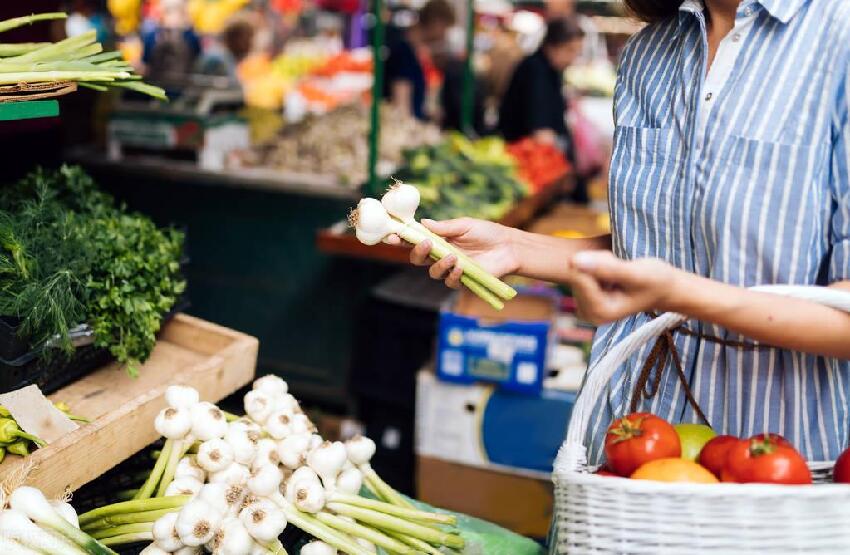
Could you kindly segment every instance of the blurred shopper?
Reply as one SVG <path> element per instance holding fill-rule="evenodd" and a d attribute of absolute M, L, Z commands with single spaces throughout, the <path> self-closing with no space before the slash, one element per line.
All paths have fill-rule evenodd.
<path fill-rule="evenodd" d="M 231 86 L 238 87 L 240 83 L 237 72 L 239 63 L 249 55 L 253 49 L 255 34 L 255 26 L 247 17 L 236 17 L 228 23 L 220 37 L 208 47 L 196 65 L 196 72 L 200 74 L 210 76 L 227 77 Z"/>
<path fill-rule="evenodd" d="M 521 62 L 516 68 L 502 100 L 499 112 L 499 128 L 502 135 L 510 142 L 529 136 L 544 143 L 559 144 L 566 149 L 570 141 L 565 119 L 566 103 L 563 91 L 563 72 L 575 59 L 580 51 L 583 34 L 574 19 L 556 19 L 548 22 L 546 35 L 539 49 Z"/>
<path fill-rule="evenodd" d="M 530 136 L 539 142 L 556 145 L 563 149 L 568 159 L 574 163 L 573 142 L 566 121 L 567 104 L 563 89 L 563 75 L 567 67 L 575 61 L 581 51 L 584 34 L 574 18 L 558 18 L 548 22 L 545 36 L 538 50 L 524 59 L 516 68 L 501 102 L 499 113 L 499 131 L 509 143 Z"/>
<path fill-rule="evenodd" d="M 190 73 L 201 50 L 200 39 L 191 27 L 184 0 L 161 0 L 160 5 L 161 14 L 158 22 L 148 22 L 148 26 L 143 32 L 143 61 L 146 66 L 149 80 L 162 83 L 180 82 Z"/>
<path fill-rule="evenodd" d="M 387 30 L 386 42 L 389 53 L 385 66 L 384 97 L 388 99 L 395 105 L 420 119 L 425 119 L 426 80 L 424 70 L 418 56 L 420 51 L 433 52 L 441 49 L 446 37 L 447 31 L 455 24 L 455 15 L 453 9 L 447 0 L 431 0 L 419 10 L 417 23 L 405 30 L 390 26 Z"/>

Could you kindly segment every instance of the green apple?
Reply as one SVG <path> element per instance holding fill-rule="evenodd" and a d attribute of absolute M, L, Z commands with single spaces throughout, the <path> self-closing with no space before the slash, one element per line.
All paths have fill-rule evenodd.
<path fill-rule="evenodd" d="M 674 427 L 680 438 L 681 446 L 681 458 L 688 460 L 695 461 L 698 457 L 704 445 L 717 435 L 710 426 L 699 424 L 676 424 Z"/>

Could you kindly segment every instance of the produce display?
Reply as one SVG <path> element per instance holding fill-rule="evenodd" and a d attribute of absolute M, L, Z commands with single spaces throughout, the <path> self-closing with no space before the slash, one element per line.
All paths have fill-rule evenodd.
<path fill-rule="evenodd" d="M 804 457 L 783 437 L 774 433 L 759 434 L 744 440 L 728 435 L 717 435 L 707 426 L 692 424 L 682 424 L 675 426 L 650 413 L 635 413 L 616 420 L 608 429 L 605 441 L 606 463 L 596 472 L 601 475 L 670 482 L 715 483 L 719 482 L 738 483 L 762 483 L 796 485 L 813 484 L 812 474 Z M 836 461 L 834 480 L 840 483 L 850 483 L 850 449 Z"/>
<path fill-rule="evenodd" d="M 370 87 L 372 79 L 372 64 L 370 52 L 361 50 L 334 52 L 325 41 L 308 40 L 290 41 L 282 53 L 273 58 L 264 53 L 253 53 L 239 63 L 238 74 L 245 95 L 246 105 L 277 111 L 295 93 L 301 96 L 310 113 L 324 113 L 345 102 L 349 102 Z"/>
<path fill-rule="evenodd" d="M 82 530 L 103 545 L 113 546 L 145 541 L 154 543 L 142 551 L 145 555 L 206 551 L 232 555 L 286 553 L 278 537 L 288 525 L 301 529 L 316 539 L 301 549 L 303 555 L 340 552 L 355 555 L 370 555 L 379 547 L 392 554 L 440 554 L 443 547 L 460 550 L 465 543 L 454 527 L 456 516 L 418 509 L 381 479 L 369 465 L 377 447 L 373 441 L 360 435 L 344 443 L 324 441 L 280 377 L 266 376 L 257 380 L 244 398 L 245 417 L 228 415 L 213 404 L 199 401 L 198 391 L 186 386 L 171 386 L 166 393 L 167 407 L 157 415 L 154 426 L 166 439 L 152 471 L 133 499 L 97 508 L 78 517 Z"/>
<path fill-rule="evenodd" d="M 397 179 L 414 184 L 419 190 L 422 198 L 420 216 L 440 220 L 464 216 L 495 220 L 502 218 L 518 201 L 529 193 L 528 186 L 517 177 L 515 160 L 508 153 L 502 139 L 492 137 L 471 141 L 459 134 L 453 134 L 444 142 L 431 146 L 421 146 L 407 150 L 404 154 L 405 164 L 395 172 L 387 184 Z"/>
<path fill-rule="evenodd" d="M 369 113 L 366 107 L 358 105 L 350 105 L 321 116 L 310 117 L 298 124 L 285 128 L 275 140 L 256 149 L 250 163 L 295 172 L 336 176 L 344 183 L 359 187 L 367 178 L 366 174 L 368 155 Z M 386 105 L 381 108 L 381 139 L 379 159 L 383 165 L 401 162 L 403 150 L 413 145 L 426 144 L 439 141 L 440 133 L 436 127 L 422 123 L 412 117 L 403 115 L 393 107 Z"/>
<path fill-rule="evenodd" d="M 135 74 L 131 65 L 124 60 L 119 52 L 104 52 L 102 47 L 96 40 L 96 31 L 88 32 L 53 43 L 0 44 L 0 86 L 9 88 L 0 91 L 0 95 L 13 96 L 25 85 L 46 85 L 72 82 L 84 87 L 104 91 L 111 87 L 125 88 L 160 99 L 166 100 L 165 92 L 160 88 L 142 82 L 141 77 Z M 0 22 L 0 32 L 5 31 L 40 21 L 63 19 L 68 15 L 62 12 L 53 12 L 15 18 Z"/>
<path fill-rule="evenodd" d="M 570 171 L 570 166 L 561 150 L 551 144 L 542 143 L 529 137 L 507 145 L 507 151 L 517 160 L 517 172 L 520 178 L 530 185 L 532 190 L 536 192 L 564 177 Z"/>
<path fill-rule="evenodd" d="M 415 214 L 421 199 L 417 188 L 409 184 L 397 183 L 386 192 L 380 201 L 372 198 L 365 198 L 360 201 L 357 208 L 350 214 L 349 223 L 355 230 L 357 239 L 367 245 L 376 245 L 393 233 L 413 245 L 429 239 L 432 244 L 431 257 L 437 261 L 451 254 L 457 257 L 463 268 L 462 283 L 496 310 L 501 310 L 504 306 L 503 301 L 511 299 L 517 295 L 515 290 L 485 270 L 463 252 L 415 220 Z"/>
<path fill-rule="evenodd" d="M 22 486 L 15 489 L 7 496 L 2 496 L 4 509 L 0 511 L 0 552 L 11 555 L 36 555 L 40 554 L 63 555 L 116 555 L 113 551 L 91 536 L 80 530 L 79 519 L 73 507 L 65 501 L 48 501 L 40 490 L 27 486 Z"/>
<path fill-rule="evenodd" d="M 171 229 L 160 229 L 149 219 L 117 205 L 112 197 L 98 189 L 91 178 L 78 167 L 65 166 L 55 171 L 37 170 L 17 183 L 0 191 L 0 316 L 18 324 L 18 333 L 45 359 L 59 351 L 69 354 L 75 349 L 70 331 L 83 323 L 89 326 L 96 345 L 107 349 L 133 373 L 136 363 L 146 360 L 152 351 L 163 315 L 170 311 L 186 286 L 179 271 L 183 248 L 183 234 Z"/>

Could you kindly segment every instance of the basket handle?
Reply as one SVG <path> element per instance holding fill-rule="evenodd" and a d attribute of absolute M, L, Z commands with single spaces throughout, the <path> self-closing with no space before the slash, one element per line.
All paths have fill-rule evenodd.
<path fill-rule="evenodd" d="M 566 438 L 566 443 L 583 445 L 591 414 L 598 398 L 602 395 L 610 379 L 618 368 L 645 344 L 667 331 L 674 328 L 689 318 L 678 313 L 665 313 L 637 328 L 597 361 L 587 372 L 587 377 L 574 406 Z M 833 288 L 813 286 L 764 285 L 749 288 L 749 290 L 774 294 L 802 299 L 850 313 L 850 293 Z"/>

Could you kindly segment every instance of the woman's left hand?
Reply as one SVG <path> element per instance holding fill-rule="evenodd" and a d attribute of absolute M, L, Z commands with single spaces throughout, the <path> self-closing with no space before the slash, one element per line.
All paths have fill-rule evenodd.
<path fill-rule="evenodd" d="M 671 297 L 676 289 L 675 285 L 684 273 L 665 262 L 652 258 L 643 258 L 629 261 L 621 260 L 608 251 L 583 251 L 573 256 L 570 265 L 572 270 L 569 283 L 578 305 L 579 315 L 586 320 L 597 325 L 615 321 L 636 313 L 654 310 L 666 311 Z"/>

